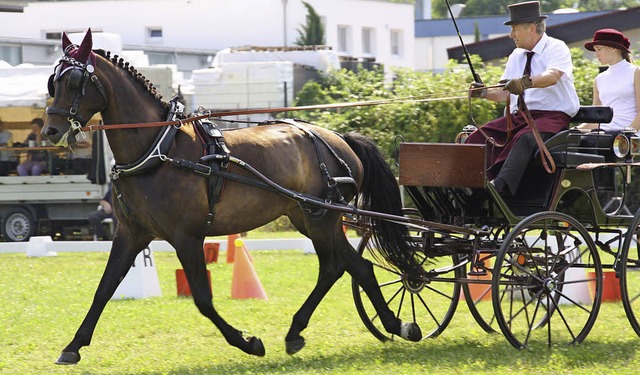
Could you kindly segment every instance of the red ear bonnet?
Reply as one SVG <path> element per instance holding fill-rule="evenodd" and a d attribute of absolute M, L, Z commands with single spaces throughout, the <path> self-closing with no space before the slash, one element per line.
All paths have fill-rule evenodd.
<path fill-rule="evenodd" d="M 71 57 L 78 62 L 84 64 L 91 65 L 95 66 L 96 60 L 95 55 L 92 50 L 92 35 L 90 27 L 82 40 L 80 46 L 73 44 L 68 37 L 66 33 L 63 32 L 62 39 L 62 45 L 65 56 Z"/>

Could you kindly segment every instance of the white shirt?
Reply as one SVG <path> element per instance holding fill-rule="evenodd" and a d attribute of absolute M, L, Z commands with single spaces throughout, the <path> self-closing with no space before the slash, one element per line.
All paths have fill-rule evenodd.
<path fill-rule="evenodd" d="M 550 37 L 545 33 L 533 49 L 534 54 L 531 61 L 531 76 L 538 75 L 549 69 L 555 69 L 563 73 L 559 81 L 554 85 L 544 88 L 532 88 L 525 90 L 524 97 L 528 110 L 561 111 L 572 117 L 577 113 L 580 106 L 579 99 L 575 90 L 573 76 L 573 65 L 569 48 L 565 43 L 557 39 Z M 526 62 L 526 50 L 517 47 L 509 56 L 502 79 L 509 79 L 522 77 Z M 517 111 L 517 95 L 511 95 L 511 113 Z"/>
<path fill-rule="evenodd" d="M 600 128 L 604 130 L 621 130 L 630 125 L 637 115 L 636 100 L 634 85 L 634 76 L 635 72 L 638 67 L 624 60 L 622 60 L 598 75 L 595 80 L 599 95 L 600 100 L 603 105 L 610 106 L 613 110 L 613 117 L 611 123 L 601 123 Z"/>

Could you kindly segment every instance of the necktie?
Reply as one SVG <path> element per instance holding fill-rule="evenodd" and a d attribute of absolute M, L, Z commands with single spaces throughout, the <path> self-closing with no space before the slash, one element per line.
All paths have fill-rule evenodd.
<path fill-rule="evenodd" d="M 531 76 L 531 61 L 534 54 L 534 52 L 532 51 L 528 51 L 524 53 L 526 54 L 526 60 L 525 67 L 523 73 L 523 75 Z M 523 108 L 524 96 L 524 91 L 518 98 L 518 107 L 522 109 Z"/>
<path fill-rule="evenodd" d="M 523 75 L 531 75 L 531 61 L 534 54 L 534 52 L 532 51 L 527 51 L 526 54 L 526 58 L 527 58 L 525 66 L 523 73 Z"/>

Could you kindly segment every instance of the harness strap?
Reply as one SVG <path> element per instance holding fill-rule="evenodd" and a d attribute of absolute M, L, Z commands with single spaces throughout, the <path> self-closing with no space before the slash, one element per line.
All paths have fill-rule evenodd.
<path fill-rule="evenodd" d="M 556 171 L 556 167 L 555 162 L 552 157 L 545 144 L 540 134 L 536 124 L 523 100 L 522 103 L 522 107 L 520 110 L 520 112 L 523 116 L 531 129 L 539 149 L 540 153 L 541 161 L 547 173 L 551 174 Z"/>
<path fill-rule="evenodd" d="M 338 184 L 341 183 L 351 183 L 356 187 L 356 191 L 358 190 L 357 185 L 354 179 L 350 168 L 346 162 L 339 156 L 333 147 L 323 138 L 311 129 L 301 126 L 296 120 L 290 119 L 284 119 L 279 121 L 296 127 L 307 134 L 312 140 L 314 144 L 323 176 L 326 178 L 328 186 L 330 190 L 329 194 L 334 193 L 336 200 L 342 203 L 346 203 L 344 198 L 340 191 Z M 338 177 L 338 178 L 331 176 L 326 165 L 323 160 L 319 146 L 318 140 L 322 142 L 325 146 L 342 166 L 346 171 L 349 177 Z"/>
<path fill-rule="evenodd" d="M 121 177 L 131 176 L 143 173 L 158 166 L 166 158 L 166 154 L 173 143 L 179 127 L 173 126 L 168 126 L 158 134 L 152 145 L 145 154 L 133 163 L 123 164 L 118 164 L 114 165 L 110 174 L 111 179 L 115 180 Z M 184 106 L 177 101 L 177 96 L 170 101 L 170 110 L 167 117 L 171 120 L 181 117 Z"/>

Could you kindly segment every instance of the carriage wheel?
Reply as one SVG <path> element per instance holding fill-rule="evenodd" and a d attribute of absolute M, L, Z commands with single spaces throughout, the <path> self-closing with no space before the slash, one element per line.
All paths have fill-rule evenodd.
<path fill-rule="evenodd" d="M 561 343 L 577 344 L 583 341 L 595 323 L 601 302 L 602 269 L 596 246 L 586 229 L 575 219 L 565 214 L 554 212 L 542 212 L 530 216 L 519 223 L 507 236 L 497 256 L 492 283 L 492 297 L 497 323 L 508 341 L 516 348 L 522 348 L 543 345 L 550 347 L 554 344 Z M 595 273 L 596 294 L 592 301 L 589 289 L 589 278 L 584 270 L 591 268 Z"/>
<path fill-rule="evenodd" d="M 451 280 L 443 282 L 436 277 L 428 281 L 420 281 L 410 280 L 406 277 L 382 265 L 372 257 L 367 247 L 370 241 L 370 233 L 363 233 L 362 239 L 357 251 L 373 263 L 375 275 L 388 307 L 404 322 L 413 322 L 419 325 L 423 334 L 423 338 L 436 337 L 443 332 L 453 317 L 460 297 L 460 284 Z M 352 279 L 352 291 L 357 311 L 367 329 L 380 341 L 396 340 L 397 336 L 389 333 L 385 330 L 376 312 L 367 296 L 356 282 Z M 428 258 L 423 255 L 421 259 L 426 270 L 438 269 L 459 263 L 457 255 Z M 465 272 L 464 267 L 456 268 L 441 276 L 448 279 L 455 279 L 464 277 Z M 422 248 L 417 252 L 424 255 Z"/>
<path fill-rule="evenodd" d="M 622 302 L 628 319 L 636 334 L 640 336 L 640 253 L 640 209 L 635 215 L 633 219 L 626 235 L 620 257 L 619 265 L 620 289 Z"/>

